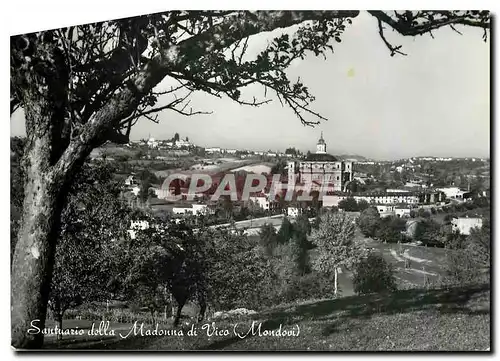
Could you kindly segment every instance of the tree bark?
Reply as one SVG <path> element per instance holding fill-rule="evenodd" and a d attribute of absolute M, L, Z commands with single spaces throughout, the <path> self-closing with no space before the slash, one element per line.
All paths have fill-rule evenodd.
<path fill-rule="evenodd" d="M 16 348 L 41 348 L 43 341 L 43 336 L 42 332 L 34 333 L 35 329 L 28 334 L 32 321 L 39 320 L 36 324 L 40 329 L 44 329 L 51 280 L 58 223 L 62 209 L 61 204 L 61 188 L 57 189 L 50 175 L 46 173 L 36 174 L 37 167 L 33 166 L 27 178 L 23 211 L 23 219 L 18 236 L 11 273 L 11 299 L 12 345 Z M 38 156 L 36 147 L 30 153 L 28 158 L 33 158 Z M 35 163 L 37 163 L 35 159 L 30 159 Z"/>

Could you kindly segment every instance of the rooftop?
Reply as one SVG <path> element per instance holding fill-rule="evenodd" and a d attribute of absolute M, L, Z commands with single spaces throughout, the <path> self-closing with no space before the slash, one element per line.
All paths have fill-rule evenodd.
<path fill-rule="evenodd" d="M 307 161 L 311 161 L 326 162 L 338 161 L 338 157 L 337 159 L 335 156 L 328 154 L 321 154 L 315 153 L 307 156 L 305 160 Z"/>

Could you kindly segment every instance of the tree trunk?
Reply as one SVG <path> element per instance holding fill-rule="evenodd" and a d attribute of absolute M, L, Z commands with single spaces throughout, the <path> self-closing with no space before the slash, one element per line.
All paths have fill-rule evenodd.
<path fill-rule="evenodd" d="M 39 320 L 34 323 L 40 330 L 44 329 L 51 280 L 57 234 L 57 230 L 62 208 L 60 204 L 61 187 L 55 187 L 49 174 L 33 174 L 37 167 L 32 167 L 32 173 L 27 175 L 22 220 L 15 249 L 11 273 L 11 299 L 12 345 L 16 348 L 41 348 L 43 341 L 43 334 L 35 329 L 28 333 L 32 321 Z M 29 158 L 38 156 L 35 150 Z"/>
<path fill-rule="evenodd" d="M 338 279 L 338 269 L 339 268 L 335 267 L 334 274 L 334 293 L 335 297 L 337 297 L 337 293 L 338 289 L 337 285 Z"/>
<path fill-rule="evenodd" d="M 59 328 L 61 333 L 57 335 L 57 339 L 60 340 L 62 340 L 62 334 L 63 328 L 62 324 L 63 316 L 62 312 L 58 312 L 56 316 L 57 324 L 58 328 Z"/>

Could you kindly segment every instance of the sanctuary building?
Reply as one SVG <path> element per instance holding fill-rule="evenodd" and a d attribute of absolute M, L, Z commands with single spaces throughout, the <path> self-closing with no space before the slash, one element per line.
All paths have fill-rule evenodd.
<path fill-rule="evenodd" d="M 288 184 L 310 184 L 314 187 L 319 187 L 322 185 L 328 185 L 328 191 L 345 191 L 349 182 L 353 181 L 353 163 L 350 161 L 343 161 L 334 156 L 327 153 L 326 143 L 323 136 L 323 132 L 317 144 L 316 152 L 309 154 L 303 161 L 291 161 L 287 163 L 288 177 Z"/>

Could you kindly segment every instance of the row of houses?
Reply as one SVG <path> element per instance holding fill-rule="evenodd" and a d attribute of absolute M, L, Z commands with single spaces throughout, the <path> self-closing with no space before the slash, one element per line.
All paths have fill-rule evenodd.
<path fill-rule="evenodd" d="M 234 155 L 239 152 L 243 153 L 245 154 L 241 154 L 241 157 L 244 158 L 251 156 L 262 156 L 273 157 L 292 158 L 294 154 L 289 154 L 277 152 L 267 151 L 245 151 L 247 150 L 242 151 L 235 149 L 226 149 L 218 147 L 210 147 L 205 149 L 206 154 L 227 154 Z"/>
<path fill-rule="evenodd" d="M 347 193 L 345 192 L 332 195 L 325 195 L 322 197 L 323 207 L 337 207 L 341 201 L 351 197 L 355 199 L 358 202 L 363 200 L 370 204 L 390 205 L 403 204 L 409 205 L 411 206 L 419 204 L 433 204 L 445 201 L 445 194 L 439 191 L 429 192 L 414 192 L 391 189 L 383 193 L 373 194 L 365 194 Z"/>

